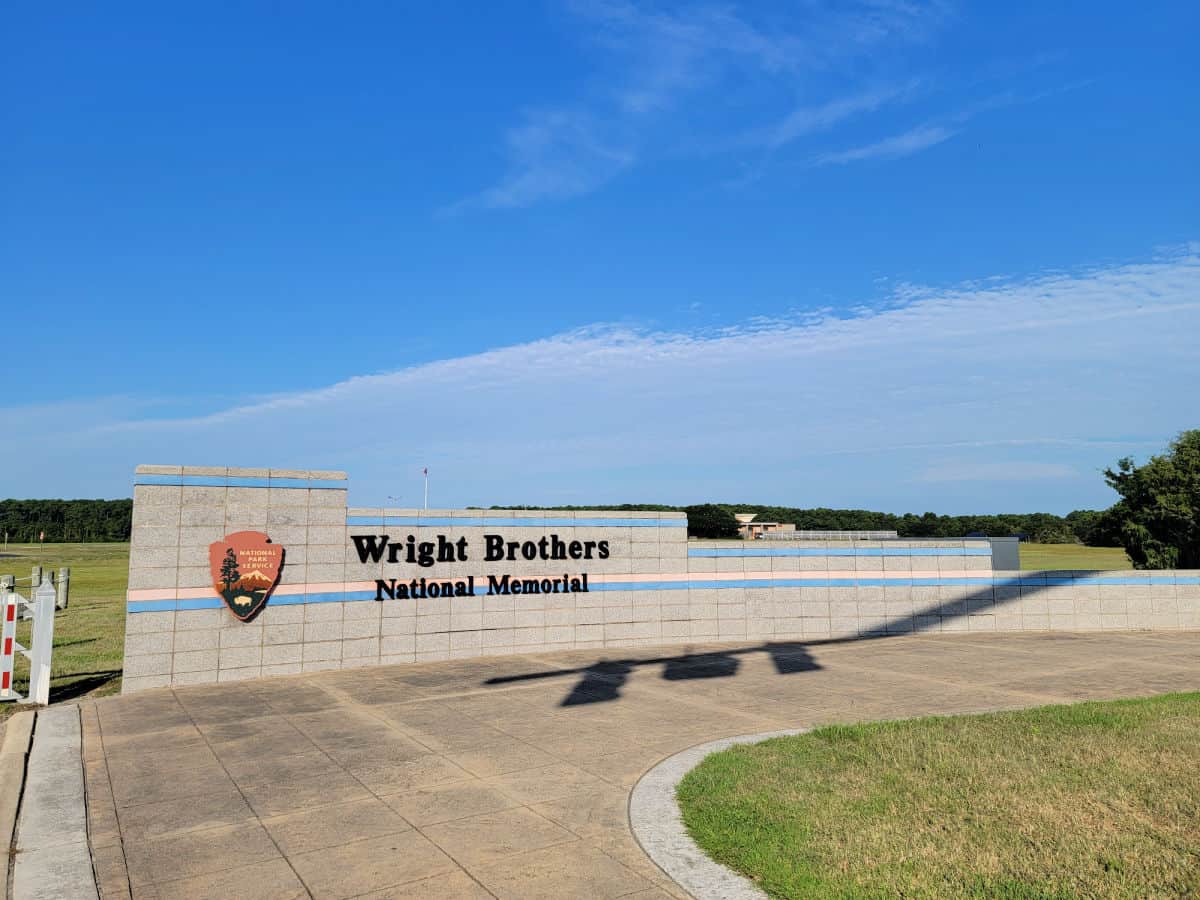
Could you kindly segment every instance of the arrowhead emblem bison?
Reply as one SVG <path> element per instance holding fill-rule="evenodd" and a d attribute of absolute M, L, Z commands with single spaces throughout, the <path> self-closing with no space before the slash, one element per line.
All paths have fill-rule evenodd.
<path fill-rule="evenodd" d="M 254 531 L 241 531 L 227 535 L 223 540 L 210 543 L 209 552 L 213 589 L 222 598 L 232 614 L 241 621 L 248 622 L 260 612 L 278 581 L 283 562 L 284 547 L 272 543 L 266 534 Z"/>

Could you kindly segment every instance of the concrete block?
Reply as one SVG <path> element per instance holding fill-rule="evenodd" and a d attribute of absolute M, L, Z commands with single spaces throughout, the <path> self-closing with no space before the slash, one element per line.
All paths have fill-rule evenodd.
<path fill-rule="evenodd" d="M 180 507 L 173 505 L 138 505 L 133 508 L 132 527 L 178 527 L 181 520 Z"/>
<path fill-rule="evenodd" d="M 418 655 L 432 653 L 449 653 L 449 632 L 432 633 L 419 634 L 415 635 L 415 650 Z"/>
<path fill-rule="evenodd" d="M 382 636 L 412 635 L 416 633 L 416 617 L 386 617 L 381 620 L 380 627 L 380 632 Z"/>
<path fill-rule="evenodd" d="M 177 587 L 186 589 L 207 588 L 211 589 L 212 575 L 208 565 L 199 565 L 193 566 L 185 565 L 181 550 L 181 563 L 176 570 L 177 576 L 176 583 Z M 188 555 L 194 558 L 200 558 L 200 550 Z M 207 547 L 203 552 L 205 558 L 207 558 Z M 216 595 L 212 594 L 214 600 Z"/>
<path fill-rule="evenodd" d="M 274 605 L 269 602 L 267 608 L 261 613 L 256 621 L 261 622 L 264 628 L 275 625 L 298 624 L 303 623 L 305 604 Z"/>
<path fill-rule="evenodd" d="M 141 634 L 130 634 L 125 637 L 125 655 L 160 654 L 172 652 L 174 635 L 170 632 L 154 632 Z"/>
<path fill-rule="evenodd" d="M 234 624 L 224 623 L 220 631 L 219 648 L 235 648 L 253 646 L 261 646 L 263 639 L 263 627 L 257 623 L 243 623 L 233 620 Z"/>
<path fill-rule="evenodd" d="M 416 618 L 416 633 L 423 634 L 446 632 L 450 631 L 450 617 L 448 612 L 443 614 L 429 615 L 421 615 Z"/>
<path fill-rule="evenodd" d="M 341 668 L 341 659 L 333 659 L 331 660 L 320 660 L 306 661 L 302 663 L 301 671 L 305 673 L 337 670 Z"/>
<path fill-rule="evenodd" d="M 450 630 L 455 632 L 472 631 L 477 631 L 483 627 L 483 612 L 475 612 L 460 613 L 452 610 L 450 617 Z M 522 615 L 526 615 L 530 613 L 517 613 L 518 619 Z M 541 614 L 544 621 L 545 614 Z"/>
<path fill-rule="evenodd" d="M 342 621 L 344 603 L 308 603 L 303 605 L 304 613 L 304 619 L 305 623 Z"/>
<path fill-rule="evenodd" d="M 170 680 L 171 686 L 181 686 L 216 683 L 218 678 L 218 671 L 214 668 L 205 670 L 189 671 L 178 671 L 173 673 Z"/>
<path fill-rule="evenodd" d="M 218 670 L 218 682 L 232 682 L 253 679 L 261 677 L 261 666 L 253 666 L 251 667 Z"/>
<path fill-rule="evenodd" d="M 309 504 L 307 510 L 308 524 L 320 526 L 336 526 L 346 527 L 345 522 L 347 515 L 346 510 L 339 506 L 322 506 Z"/>
<path fill-rule="evenodd" d="M 380 655 L 380 639 L 376 637 L 366 637 L 356 639 L 344 640 L 342 647 L 342 660 L 359 659 L 366 657 Z"/>
<path fill-rule="evenodd" d="M 165 631 L 173 631 L 176 613 L 172 611 L 164 611 L 160 612 L 146 612 L 131 614 L 126 617 L 126 635 Z"/>
<path fill-rule="evenodd" d="M 175 652 L 171 671 L 175 674 L 202 671 L 210 671 L 215 673 L 219 667 L 219 651 L 215 649 Z"/>
<path fill-rule="evenodd" d="M 381 620 L 377 617 L 374 618 L 363 618 L 347 619 L 342 622 L 342 636 L 345 641 L 367 638 L 378 638 L 381 631 Z"/>
<path fill-rule="evenodd" d="M 312 662 L 319 662 L 335 660 L 340 662 L 342 643 L 339 639 L 335 641 L 315 641 L 302 645 L 302 660 L 305 665 Z"/>
<path fill-rule="evenodd" d="M 150 485 L 134 485 L 134 506 L 180 506 L 182 499 L 182 488 L 178 486 Z"/>
<path fill-rule="evenodd" d="M 341 641 L 344 637 L 344 624 L 341 620 L 304 623 L 303 628 L 303 643 L 327 641 Z"/>
<path fill-rule="evenodd" d="M 263 667 L 291 664 L 299 665 L 303 660 L 303 649 L 301 644 L 290 644 L 267 645 L 262 648 L 262 663 Z"/>
<path fill-rule="evenodd" d="M 131 693 L 143 690 L 169 686 L 171 682 L 171 675 L 165 673 L 147 676 L 132 676 L 127 668 L 122 680 L 122 693 Z"/>
<path fill-rule="evenodd" d="M 174 568 L 178 562 L 178 547 L 173 544 L 169 546 L 148 546 L 132 545 L 130 552 L 130 568 Z"/>
<path fill-rule="evenodd" d="M 260 666 L 262 662 L 262 650 L 261 645 L 247 646 L 223 647 L 218 652 L 218 668 L 222 670 L 227 669 L 243 668 L 253 666 Z"/>
<path fill-rule="evenodd" d="M 263 646 L 294 644 L 302 643 L 304 628 L 303 623 L 290 623 L 277 625 L 265 624 L 263 630 Z"/>
<path fill-rule="evenodd" d="M 405 658 L 397 661 L 411 662 L 414 657 L 416 640 L 414 635 L 394 635 L 381 638 L 380 643 L 381 659 L 400 656 Z"/>
<path fill-rule="evenodd" d="M 302 664 L 298 662 L 293 663 L 288 663 L 272 665 L 264 665 L 261 671 L 262 677 L 271 677 L 298 674 L 302 672 Z"/>
<path fill-rule="evenodd" d="M 151 653 L 149 654 L 136 655 L 126 654 L 124 659 L 123 670 L 125 677 L 139 677 L 170 674 L 172 664 L 172 653 Z"/>
<path fill-rule="evenodd" d="M 220 631 L 216 628 L 209 628 L 205 629 L 177 630 L 173 633 L 173 651 L 177 654 L 184 651 L 215 650 L 219 648 Z"/>
<path fill-rule="evenodd" d="M 171 568 L 136 568 L 129 571 L 128 590 L 135 590 L 171 588 L 176 588 L 176 571 Z"/>
<path fill-rule="evenodd" d="M 339 489 L 317 489 L 310 491 L 308 504 L 310 508 L 333 508 L 342 510 L 343 514 L 346 507 L 347 492 Z"/>

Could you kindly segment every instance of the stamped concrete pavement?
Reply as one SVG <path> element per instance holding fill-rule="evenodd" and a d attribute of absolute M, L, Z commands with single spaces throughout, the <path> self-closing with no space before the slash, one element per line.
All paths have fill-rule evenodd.
<path fill-rule="evenodd" d="M 93 859 L 103 897 L 167 898 L 565 898 L 657 900 L 689 896 L 647 859 L 628 828 L 628 793 L 643 772 L 680 749 L 725 736 L 820 724 L 985 710 L 1200 689 L 1200 634 L 1099 633 L 1087 634 L 910 636 L 848 642 L 735 644 L 558 653 L 326 672 L 249 682 L 151 691 L 83 705 L 83 747 Z"/>

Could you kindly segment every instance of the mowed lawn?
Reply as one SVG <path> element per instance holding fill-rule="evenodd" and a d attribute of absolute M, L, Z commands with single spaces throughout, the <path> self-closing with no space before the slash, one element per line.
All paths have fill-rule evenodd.
<path fill-rule="evenodd" d="M 18 592 L 28 597 L 30 592 L 28 579 L 33 565 L 41 565 L 47 574 L 63 566 L 71 567 L 69 609 L 56 613 L 50 701 L 54 703 L 86 695 L 101 696 L 118 692 L 120 688 L 125 626 L 125 598 L 128 575 L 129 544 L 125 543 L 97 544 L 64 543 L 60 544 L 10 544 L 0 560 L 0 574 L 11 574 L 26 581 L 17 583 Z M 27 692 L 28 662 L 19 656 L 16 667 L 17 687 L 22 694 Z M 18 640 L 28 647 L 30 622 L 23 622 L 18 625 Z M 21 708 L 15 703 L 2 703 L 0 707 L 0 716 L 8 715 Z"/>
<path fill-rule="evenodd" d="M 1028 898 L 1200 896 L 1200 692 L 1129 701 L 1087 703 L 1002 713 L 832 727 L 714 754 L 685 777 L 678 790 L 684 820 L 695 841 L 717 860 L 754 879 L 770 896 L 783 898 L 930 897 Z"/>
<path fill-rule="evenodd" d="M 1048 544 L 1022 543 L 1019 548 L 1021 568 L 1025 570 L 1112 570 L 1131 569 L 1132 565 L 1123 548 L 1093 547 L 1076 544 Z"/>

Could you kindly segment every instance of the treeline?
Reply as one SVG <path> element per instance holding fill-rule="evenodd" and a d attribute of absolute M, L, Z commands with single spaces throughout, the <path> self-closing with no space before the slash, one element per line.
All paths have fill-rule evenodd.
<path fill-rule="evenodd" d="M 1120 546 L 1119 534 L 1103 512 L 1091 510 L 1077 510 L 1066 516 L 1042 513 L 950 516 L 932 513 L 900 515 L 866 510 L 817 508 L 810 509 L 748 504 L 708 504 L 688 507 L 653 504 L 621 504 L 617 505 L 563 506 L 551 508 L 565 510 L 593 509 L 611 511 L 649 510 L 689 512 L 689 521 L 698 516 L 708 516 L 715 507 L 732 513 L 755 513 L 756 520 L 794 524 L 798 530 L 845 531 L 892 530 L 901 537 L 924 538 L 955 538 L 975 534 L 996 537 L 1016 535 L 1038 543 L 1081 543 L 1099 546 Z M 539 507 L 510 506 L 493 509 L 531 509 Z"/>
<path fill-rule="evenodd" d="M 951 516 L 932 513 L 899 515 L 874 511 L 820 508 L 809 509 L 748 504 L 717 504 L 703 506 L 705 510 L 717 507 L 730 513 L 755 513 L 757 520 L 794 524 L 798 530 L 894 530 L 902 537 L 951 538 L 974 534 L 993 536 L 1018 535 L 1039 543 L 1082 543 L 1099 546 L 1120 546 L 1119 526 L 1101 511 L 1078 510 L 1064 517 L 1046 513 Z M 47 542 L 107 542 L 130 540 L 132 500 L 0 500 L 0 528 L 12 543 L 36 542 L 43 531 Z M 701 508 L 655 504 L 621 504 L 550 507 L 562 510 L 596 509 L 614 511 L 650 510 L 687 512 L 702 516 Z M 493 509 L 528 509 L 540 507 L 507 506 Z"/>
<path fill-rule="evenodd" d="M 0 529 L 11 543 L 35 543 L 44 531 L 44 542 L 122 542 L 130 540 L 132 499 L 106 500 L 66 500 L 48 499 L 44 500 L 0 500 Z"/>

